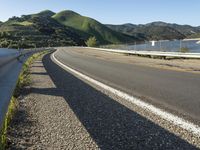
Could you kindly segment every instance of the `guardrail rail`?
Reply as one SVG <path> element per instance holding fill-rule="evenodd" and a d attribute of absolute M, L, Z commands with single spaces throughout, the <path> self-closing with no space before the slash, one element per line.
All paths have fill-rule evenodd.
<path fill-rule="evenodd" d="M 94 49 L 102 51 L 110 52 L 119 53 L 133 55 L 151 56 L 157 56 L 165 58 L 167 57 L 174 58 L 187 58 L 196 59 L 200 59 L 200 53 L 190 53 L 174 52 L 167 52 L 151 51 L 140 51 L 128 50 L 112 49 L 99 48 L 87 47 L 82 47 L 85 48 Z"/>
<path fill-rule="evenodd" d="M 0 130 L 2 126 L 5 116 L 7 112 L 8 106 L 10 102 L 11 98 L 17 83 L 18 77 L 21 71 L 21 69 L 25 61 L 33 54 L 44 50 L 49 50 L 44 48 L 45 49 L 26 50 L 9 55 L 4 55 L 0 56 Z M 16 61 L 17 60 L 19 61 Z"/>

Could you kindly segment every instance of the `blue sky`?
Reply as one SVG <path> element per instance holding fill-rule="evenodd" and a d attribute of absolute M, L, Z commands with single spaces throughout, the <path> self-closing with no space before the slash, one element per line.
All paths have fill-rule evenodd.
<path fill-rule="evenodd" d="M 27 14 L 39 12 L 43 10 L 49 9 L 55 12 L 58 12 L 62 10 L 72 10 L 77 12 L 83 15 L 91 17 L 103 23 L 118 24 L 128 23 L 141 24 L 147 23 L 155 21 L 163 21 L 171 23 L 188 24 L 196 26 L 200 26 L 200 0 L 1 0 L 0 9 L 0 20 L 4 21 L 13 16 L 20 16 L 23 14 Z"/>

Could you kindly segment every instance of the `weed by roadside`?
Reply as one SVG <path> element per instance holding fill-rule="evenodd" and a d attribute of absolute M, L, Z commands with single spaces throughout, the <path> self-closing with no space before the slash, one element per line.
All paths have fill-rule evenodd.
<path fill-rule="evenodd" d="M 18 105 L 17 101 L 16 101 L 15 97 L 12 97 L 9 105 L 8 110 L 6 114 L 4 122 L 2 128 L 0 132 L 1 133 L 0 140 L 0 150 L 4 150 L 6 146 L 7 140 L 6 134 L 7 134 L 8 127 L 17 109 Z"/>

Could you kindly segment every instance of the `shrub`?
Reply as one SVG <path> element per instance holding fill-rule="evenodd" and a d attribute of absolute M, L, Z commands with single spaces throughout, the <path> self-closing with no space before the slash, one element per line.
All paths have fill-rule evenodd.
<path fill-rule="evenodd" d="M 9 46 L 9 42 L 6 40 L 5 40 L 1 42 L 0 45 L 1 48 L 7 48 Z"/>
<path fill-rule="evenodd" d="M 97 41 L 95 37 L 91 37 L 86 41 L 86 45 L 89 47 L 93 47 L 97 46 Z"/>

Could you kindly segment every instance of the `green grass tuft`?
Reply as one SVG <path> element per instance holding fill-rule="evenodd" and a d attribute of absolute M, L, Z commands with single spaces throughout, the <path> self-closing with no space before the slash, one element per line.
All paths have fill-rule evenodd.
<path fill-rule="evenodd" d="M 17 109 L 18 104 L 15 97 L 12 97 L 12 98 L 8 107 L 8 111 L 7 111 L 3 125 L 3 126 L 0 131 L 0 150 L 2 150 L 6 149 L 7 140 L 7 136 L 5 135 L 7 135 L 7 131 L 10 123 Z"/>

